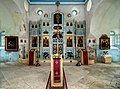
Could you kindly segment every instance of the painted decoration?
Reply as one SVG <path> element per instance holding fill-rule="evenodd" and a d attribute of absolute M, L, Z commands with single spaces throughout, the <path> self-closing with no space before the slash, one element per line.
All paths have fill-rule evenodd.
<path fill-rule="evenodd" d="M 48 56 L 50 56 L 48 52 L 43 52 L 43 59 L 46 59 L 50 57 Z"/>
<path fill-rule="evenodd" d="M 5 51 L 18 51 L 18 37 L 16 36 L 5 36 Z"/>
<path fill-rule="evenodd" d="M 59 44 L 58 46 L 58 50 L 59 54 L 62 54 L 63 52 L 63 44 Z"/>
<path fill-rule="evenodd" d="M 53 54 L 56 54 L 57 52 L 57 44 L 53 44 Z"/>
<path fill-rule="evenodd" d="M 71 58 L 69 59 L 74 58 L 74 54 L 71 52 L 66 52 L 66 59 Z"/>

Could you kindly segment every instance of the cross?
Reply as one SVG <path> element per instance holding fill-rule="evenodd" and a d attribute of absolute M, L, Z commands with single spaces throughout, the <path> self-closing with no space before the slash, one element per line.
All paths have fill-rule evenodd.
<path fill-rule="evenodd" d="M 58 1 L 55 3 L 57 7 L 57 11 L 59 11 L 58 8 L 60 4 L 60 2 Z"/>

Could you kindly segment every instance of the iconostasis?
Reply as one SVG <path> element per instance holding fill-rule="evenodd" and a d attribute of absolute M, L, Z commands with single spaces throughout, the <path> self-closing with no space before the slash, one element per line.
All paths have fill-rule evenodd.
<path fill-rule="evenodd" d="M 86 22 L 84 21 L 76 21 L 72 19 L 70 15 L 65 16 L 63 12 L 55 12 L 51 13 L 51 16 L 50 16 L 47 14 L 45 14 L 43 19 L 39 19 L 41 20 L 34 22 L 36 21 L 30 21 L 29 24 L 29 42 L 30 49 L 34 49 L 37 50 L 37 57 L 39 57 L 41 59 L 49 59 L 50 57 L 50 55 L 57 54 L 55 53 L 62 54 L 65 60 L 66 59 L 75 59 L 76 57 L 80 58 L 80 53 L 81 49 L 84 49 L 86 45 L 85 46 L 86 32 Z"/>

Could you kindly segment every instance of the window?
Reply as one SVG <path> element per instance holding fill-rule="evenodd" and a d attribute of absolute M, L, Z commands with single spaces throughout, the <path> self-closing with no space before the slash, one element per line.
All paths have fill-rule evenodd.
<path fill-rule="evenodd" d="M 116 46 L 120 45 L 120 34 L 115 34 L 115 32 L 114 31 L 110 31 L 110 46 Z"/>
<path fill-rule="evenodd" d="M 0 33 L 0 46 L 4 46 L 5 44 L 5 32 L 4 31 Z"/>
<path fill-rule="evenodd" d="M 21 38 L 20 42 L 23 43 L 23 40 Z"/>
<path fill-rule="evenodd" d="M 66 26 L 69 26 L 69 23 L 67 21 Z"/>
<path fill-rule="evenodd" d="M 77 10 L 73 10 L 72 13 L 73 15 L 77 15 L 78 14 Z"/>
<path fill-rule="evenodd" d="M 110 46 L 114 46 L 115 44 L 115 32 L 114 31 L 110 31 Z"/>
<path fill-rule="evenodd" d="M 38 15 L 42 15 L 43 13 L 43 11 L 42 10 L 38 10 L 37 13 Z"/>
<path fill-rule="evenodd" d="M 36 23 L 35 28 L 37 28 L 37 24 Z"/>
<path fill-rule="evenodd" d="M 81 28 L 83 28 L 83 24 L 81 24 Z"/>
<path fill-rule="evenodd" d="M 70 26 L 73 26 L 72 22 L 71 21 Z"/>
<path fill-rule="evenodd" d="M 24 43 L 26 43 L 26 40 L 24 40 Z"/>
<path fill-rule="evenodd" d="M 116 34 L 115 37 L 115 44 L 116 46 L 120 45 L 120 34 Z"/>
<path fill-rule="evenodd" d="M 32 25 L 32 28 L 34 28 L 34 25 Z"/>

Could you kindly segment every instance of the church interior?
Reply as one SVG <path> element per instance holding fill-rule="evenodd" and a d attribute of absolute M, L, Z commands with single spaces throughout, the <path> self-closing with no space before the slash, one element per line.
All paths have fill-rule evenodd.
<path fill-rule="evenodd" d="M 1 0 L 0 7 L 0 89 L 120 89 L 120 0 Z"/>

